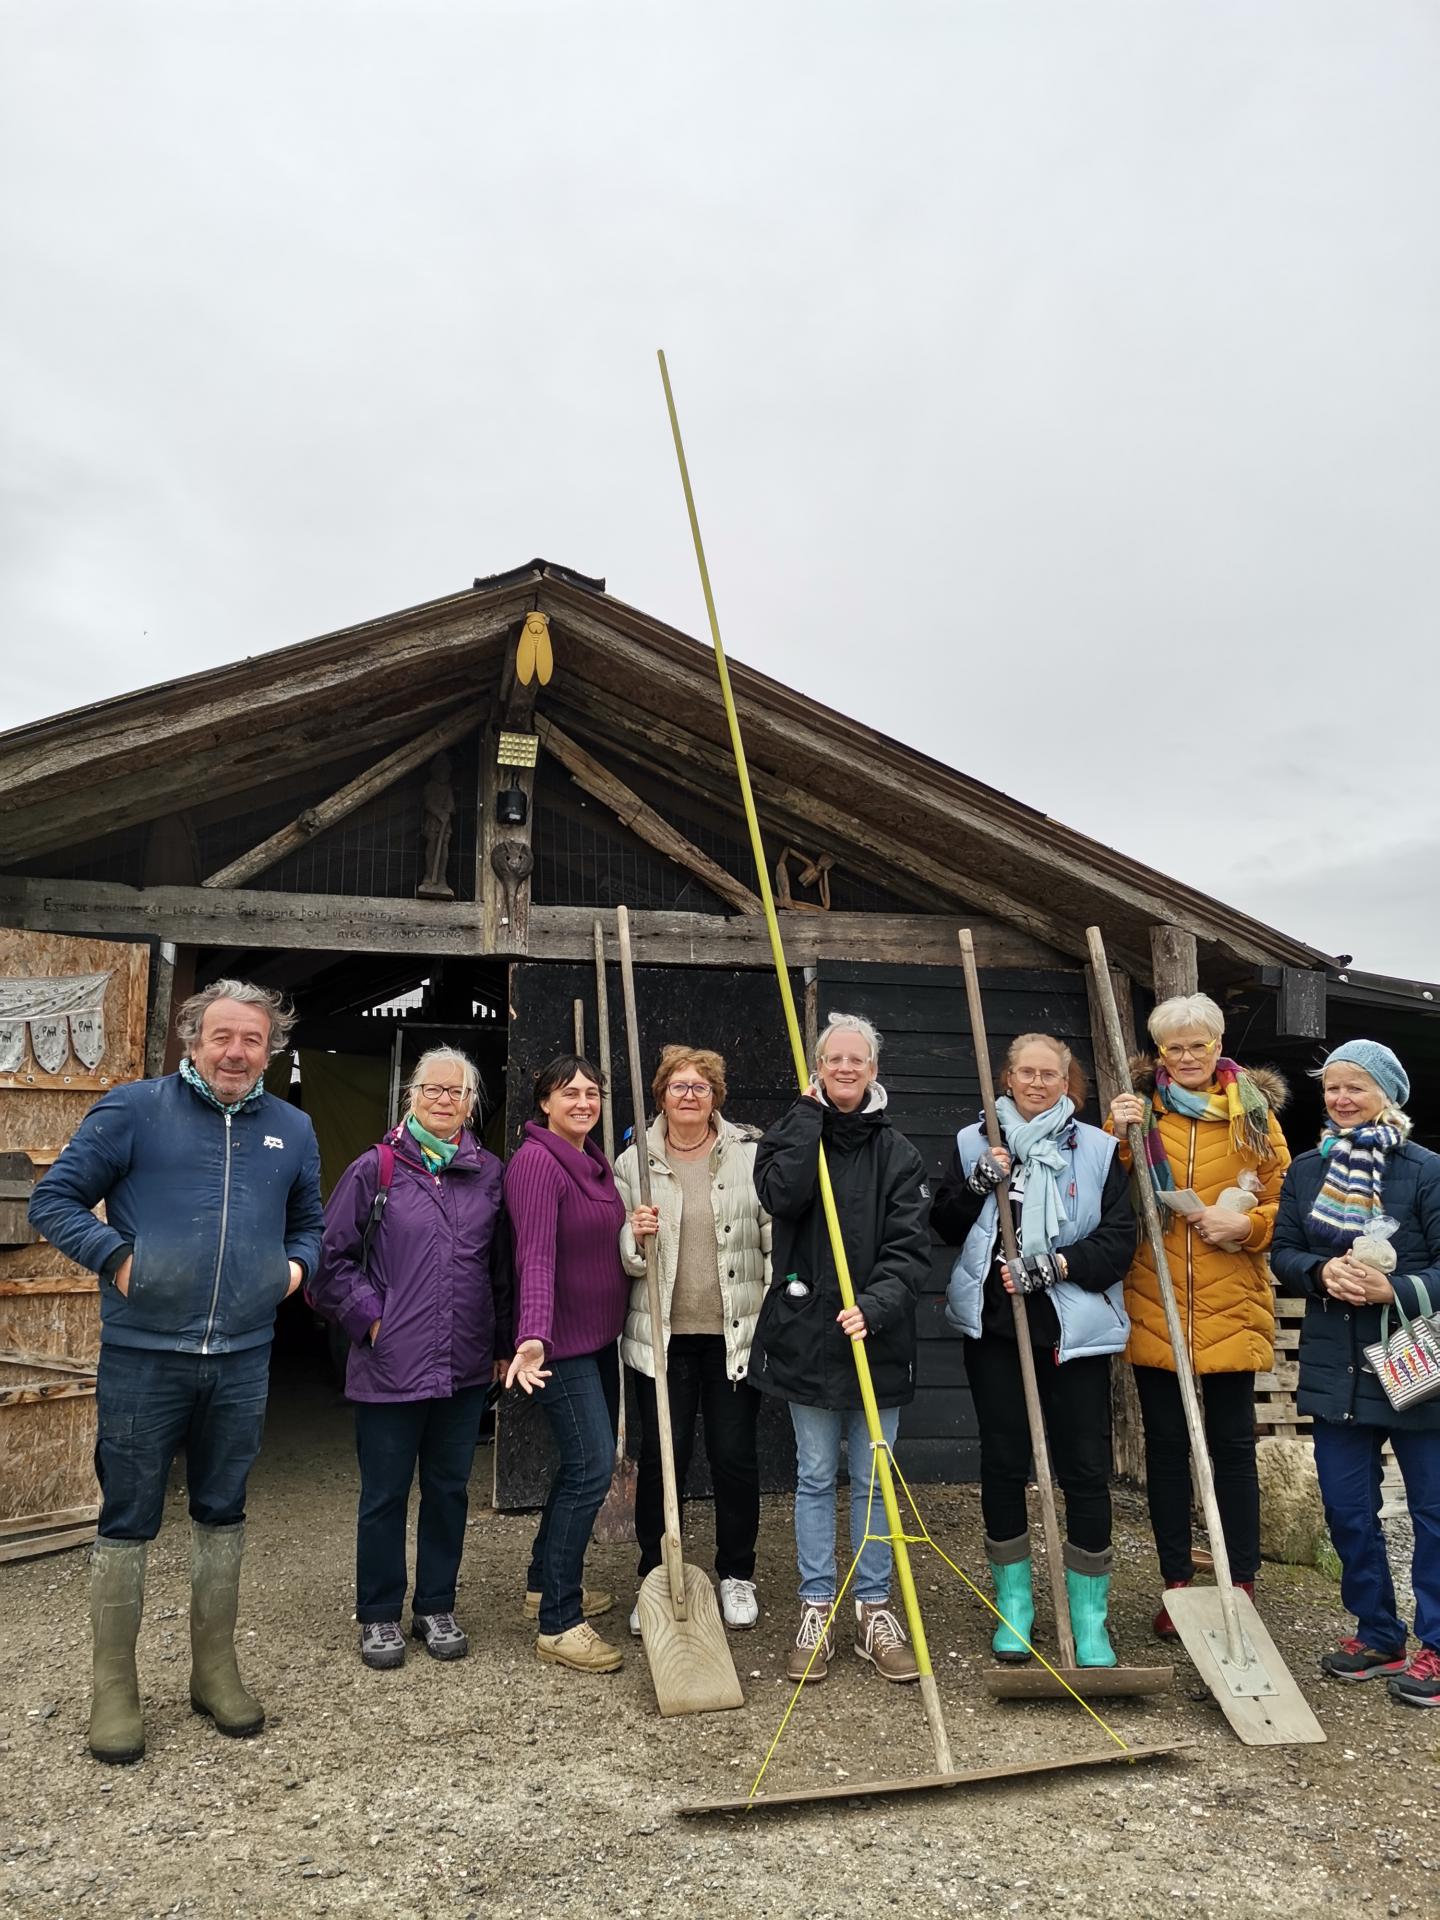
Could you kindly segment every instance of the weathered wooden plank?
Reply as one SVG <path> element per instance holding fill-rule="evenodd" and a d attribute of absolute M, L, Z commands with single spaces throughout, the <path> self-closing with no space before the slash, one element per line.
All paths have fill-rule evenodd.
<path fill-rule="evenodd" d="M 203 886 L 210 889 L 238 887 L 317 835 L 339 823 L 408 772 L 451 745 L 481 722 L 480 708 L 468 705 L 392 752 L 316 805 L 305 808 L 295 819 L 202 881 Z"/>
<path fill-rule="evenodd" d="M 1195 994 L 1199 990 L 1198 951 L 1195 935 L 1182 927 L 1168 923 L 1151 926 L 1150 937 L 1154 994 L 1157 1001 L 1178 996 Z"/>
<path fill-rule="evenodd" d="M 94 1539 L 97 1530 L 95 1520 L 62 1529 L 42 1529 L 34 1533 L 0 1543 L 0 1564 L 11 1563 L 83 1545 Z"/>
<path fill-rule="evenodd" d="M 99 1508 L 98 1503 L 59 1509 L 52 1511 L 0 1520 L 0 1540 L 7 1540 L 23 1534 L 37 1533 L 47 1530 L 62 1530 L 93 1524 L 98 1517 Z"/>
<path fill-rule="evenodd" d="M 536 719 L 536 728 L 547 750 L 557 758 L 581 788 L 609 808 L 624 825 L 657 850 L 701 879 L 713 892 L 749 916 L 762 914 L 760 898 L 695 846 L 622 781 L 606 769 L 543 714 Z"/>

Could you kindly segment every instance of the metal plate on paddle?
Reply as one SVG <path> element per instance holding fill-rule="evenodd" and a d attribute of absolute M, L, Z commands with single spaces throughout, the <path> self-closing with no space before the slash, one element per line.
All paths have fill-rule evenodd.
<path fill-rule="evenodd" d="M 1245 1660 L 1236 1664 L 1229 1657 L 1220 1589 L 1191 1587 L 1166 1590 L 1165 1606 L 1198 1673 L 1218 1702 L 1239 1739 L 1246 1745 L 1322 1744 L 1327 1737 L 1282 1658 L 1249 1595 L 1234 1589 Z"/>
<path fill-rule="evenodd" d="M 1054 1668 L 1053 1672 L 1038 1664 L 1016 1664 L 986 1669 L 981 1678 L 988 1693 L 996 1699 L 1072 1699 L 1071 1689 L 1080 1699 L 1148 1696 L 1174 1690 L 1174 1667 L 1132 1668 Z"/>
<path fill-rule="evenodd" d="M 1127 1748 L 1111 1747 L 1090 1753 L 945 1774 L 937 1774 L 855 1782 L 740 1798 L 715 1799 L 676 1807 L 673 1811 L 682 1818 L 721 1813 L 751 1813 L 773 1808 L 880 1795 L 936 1790 L 941 1791 L 1072 1769 L 1142 1761 L 1186 1751 L 1196 1743 L 1183 1741 L 1169 1744 Z"/>

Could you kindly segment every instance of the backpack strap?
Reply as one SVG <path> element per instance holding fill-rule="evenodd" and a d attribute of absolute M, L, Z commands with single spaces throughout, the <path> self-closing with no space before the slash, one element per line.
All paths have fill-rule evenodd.
<path fill-rule="evenodd" d="M 395 1162 L 394 1150 L 388 1142 L 383 1141 L 376 1146 L 378 1160 L 379 1182 L 362 1235 L 359 1265 L 362 1272 L 367 1272 L 371 1246 L 385 1210 L 393 1181 Z"/>

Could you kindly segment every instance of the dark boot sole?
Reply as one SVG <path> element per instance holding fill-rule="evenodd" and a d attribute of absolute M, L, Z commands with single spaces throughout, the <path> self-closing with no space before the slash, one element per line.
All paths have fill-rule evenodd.
<path fill-rule="evenodd" d="M 1391 1687 L 1388 1696 L 1400 1704 L 1421 1709 L 1431 1709 L 1440 1708 L 1440 1696 L 1420 1697 Z"/>
<path fill-rule="evenodd" d="M 1403 1673 L 1408 1662 L 1402 1660 L 1393 1665 L 1377 1666 L 1358 1672 L 1336 1672 L 1322 1665 L 1318 1668 L 1324 1678 L 1345 1684 L 1361 1684 L 1380 1679 L 1389 1680 Z"/>
<path fill-rule="evenodd" d="M 992 1655 L 997 1663 L 1008 1665 L 1021 1665 L 1028 1664 L 1033 1657 L 1027 1650 L 1009 1651 L 997 1651 L 992 1648 Z"/>
<path fill-rule="evenodd" d="M 109 1751 L 96 1749 L 92 1746 L 87 1749 L 98 1763 L 109 1765 L 127 1765 L 135 1763 L 144 1757 L 145 1748 L 143 1744 L 133 1749 Z"/>
<path fill-rule="evenodd" d="M 404 1666 L 404 1656 L 403 1649 L 400 1658 L 387 1658 L 383 1659 L 373 1658 L 361 1653 L 362 1664 L 369 1669 L 375 1671 L 396 1671 Z"/>
<path fill-rule="evenodd" d="M 437 1650 L 420 1632 L 414 1632 L 411 1637 L 420 1643 L 431 1658 L 443 1662 L 451 1662 L 466 1658 L 470 1650 L 468 1644 L 457 1650 Z"/>
<path fill-rule="evenodd" d="M 211 1721 L 218 1733 L 230 1738 L 251 1738 L 259 1734 L 266 1724 L 264 1714 L 254 1723 L 238 1724 L 227 1724 L 215 1715 L 212 1709 L 192 1697 L 191 1704 L 192 1712 Z"/>

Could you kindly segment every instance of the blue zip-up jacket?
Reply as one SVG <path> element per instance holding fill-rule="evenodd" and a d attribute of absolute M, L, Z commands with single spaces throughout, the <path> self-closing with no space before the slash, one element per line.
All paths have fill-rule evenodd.
<path fill-rule="evenodd" d="M 106 1276 L 101 1285 L 102 1341 L 123 1346 L 209 1354 L 249 1349 L 271 1341 L 276 1309 L 290 1288 L 288 1261 L 295 1260 L 308 1278 L 318 1264 L 323 1218 L 319 1189 L 319 1153 L 311 1121 L 301 1110 L 268 1094 L 242 1112 L 228 1117 L 202 1099 L 178 1074 L 115 1087 L 90 1109 L 64 1151 L 35 1188 L 28 1212 L 32 1226 L 70 1259 L 100 1275 L 112 1274 L 128 1250 L 133 1260 L 128 1292 L 124 1297 Z M 100 1222 L 90 1210 L 103 1199 L 108 1219 Z"/>

